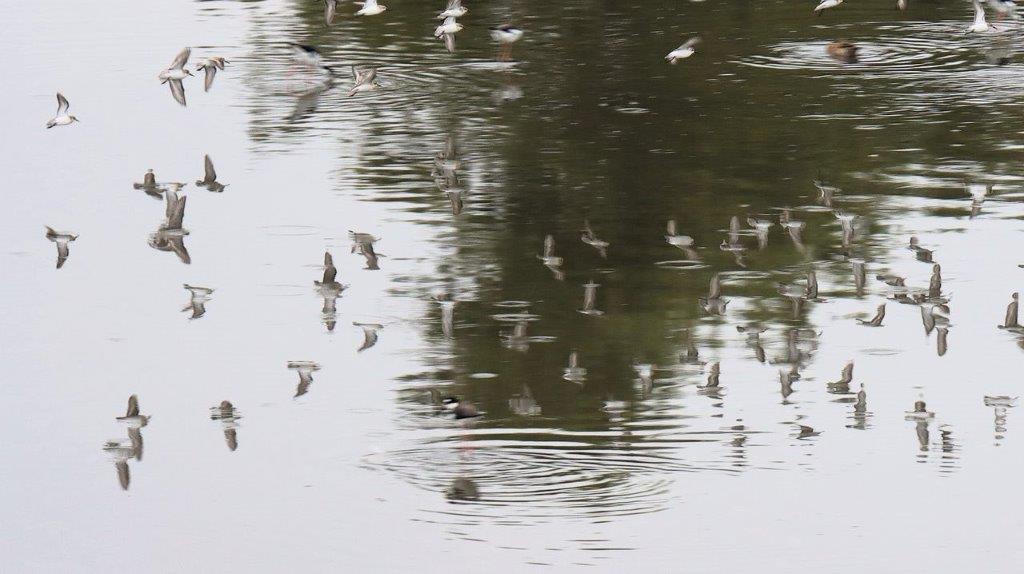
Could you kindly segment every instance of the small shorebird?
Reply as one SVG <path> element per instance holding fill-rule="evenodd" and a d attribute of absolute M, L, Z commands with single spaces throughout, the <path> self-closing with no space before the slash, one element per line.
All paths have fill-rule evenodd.
<path fill-rule="evenodd" d="M 684 251 L 690 259 L 697 259 L 696 251 L 692 248 L 694 241 L 692 237 L 678 234 L 676 221 L 674 219 L 667 222 L 665 239 L 668 244 Z"/>
<path fill-rule="evenodd" d="M 1021 327 L 1018 320 L 1019 300 L 1019 293 L 1015 292 L 1011 294 L 1011 300 L 1006 309 L 1005 316 L 1003 324 L 998 327 L 1002 329 L 1020 329 Z"/>
<path fill-rule="evenodd" d="M 69 243 L 76 240 L 79 235 L 66 232 L 59 232 L 50 227 L 46 226 L 46 238 L 56 244 L 58 256 L 55 268 L 59 269 L 63 266 L 69 255 Z"/>
<path fill-rule="evenodd" d="M 190 48 L 184 48 L 174 59 L 169 66 L 158 74 L 158 78 L 161 82 L 169 84 L 173 99 L 183 106 L 186 105 L 185 93 L 182 81 L 185 77 L 193 75 L 186 67 L 190 54 Z"/>
<path fill-rule="evenodd" d="M 317 291 L 323 299 L 322 316 L 329 332 L 333 330 L 336 324 L 336 301 L 347 286 L 340 283 L 336 280 L 337 270 L 333 262 L 333 258 L 330 252 L 325 252 L 324 261 L 324 270 L 322 281 L 313 281 Z"/>
<path fill-rule="evenodd" d="M 460 17 L 464 15 L 468 12 L 468 9 L 462 6 L 461 0 L 449 0 L 446 6 L 446 9 L 438 14 L 437 19 L 445 19 L 451 17 Z"/>
<path fill-rule="evenodd" d="M 885 316 L 886 306 L 885 304 L 880 304 L 877 309 L 875 316 L 871 320 L 857 319 L 857 320 L 861 325 L 875 327 L 881 327 Z"/>
<path fill-rule="evenodd" d="M 724 314 L 729 300 L 722 298 L 720 277 L 717 272 L 710 279 L 708 296 L 697 299 L 699 303 L 706 313 L 719 315 Z"/>
<path fill-rule="evenodd" d="M 68 114 L 69 106 L 69 102 L 59 91 L 56 96 L 58 103 L 58 107 L 56 115 L 53 119 L 49 120 L 46 125 L 47 129 L 57 126 L 69 125 L 74 122 L 79 121 L 76 117 Z"/>
<path fill-rule="evenodd" d="M 920 246 L 919 239 L 915 236 L 911 236 L 909 244 L 909 249 L 913 250 L 917 259 L 923 262 L 932 262 L 933 251 Z"/>
<path fill-rule="evenodd" d="M 383 329 L 383 325 L 377 324 L 353 322 L 352 325 L 362 328 L 364 338 L 362 344 L 357 350 L 357 352 L 362 352 L 374 346 L 378 340 L 378 330 Z"/>
<path fill-rule="evenodd" d="M 185 284 L 182 286 L 190 292 L 190 302 L 182 310 L 182 312 L 192 311 L 190 320 L 198 319 L 205 315 L 205 303 L 210 300 L 212 294 L 215 289 Z"/>
<path fill-rule="evenodd" d="M 313 381 L 312 373 L 320 369 L 320 365 L 311 361 L 289 361 L 287 364 L 288 369 L 297 371 L 299 376 L 299 381 L 294 398 L 304 395 Z"/>
<path fill-rule="evenodd" d="M 821 15 L 822 11 L 836 7 L 843 3 L 844 0 L 821 0 L 818 5 L 814 8 L 814 12 L 819 16 Z"/>
<path fill-rule="evenodd" d="M 356 15 L 367 16 L 378 15 L 385 11 L 388 8 L 384 5 L 379 4 L 377 0 L 365 0 L 365 2 L 354 2 L 362 7 L 355 13 Z"/>
<path fill-rule="evenodd" d="M 451 34 L 453 35 L 463 29 L 463 25 L 457 22 L 455 16 L 446 16 L 442 23 L 435 28 L 434 35 L 436 38 L 440 38 L 446 34 Z"/>
<path fill-rule="evenodd" d="M 700 37 L 694 37 L 689 39 L 681 45 L 667 54 L 664 58 L 671 64 L 676 64 L 678 60 L 684 59 L 692 56 L 695 52 L 695 46 L 702 41 Z"/>
<path fill-rule="evenodd" d="M 610 245 L 609 242 L 599 239 L 594 232 L 587 220 L 584 220 L 584 227 L 581 231 L 581 241 L 586 244 L 596 249 L 602 258 L 607 258 L 607 249 Z"/>
<path fill-rule="evenodd" d="M 204 70 L 204 91 L 208 91 L 212 85 L 218 69 L 223 70 L 225 65 L 228 61 L 222 57 L 212 56 L 200 60 L 196 65 L 196 70 Z"/>
<path fill-rule="evenodd" d="M 582 384 L 586 382 L 587 369 L 579 365 L 579 356 L 577 351 L 572 351 L 569 356 L 568 360 L 568 364 L 563 373 L 563 380 L 577 384 Z"/>
<path fill-rule="evenodd" d="M 849 392 L 849 385 L 853 380 L 853 373 L 854 365 L 853 361 L 849 361 L 844 367 L 842 371 L 840 380 L 827 383 L 827 387 L 830 392 L 843 394 Z"/>
<path fill-rule="evenodd" d="M 964 33 L 986 33 L 997 30 L 995 27 L 987 22 L 984 8 L 978 0 L 974 0 L 973 3 L 975 15 L 974 20 Z"/>
<path fill-rule="evenodd" d="M 211 414 L 211 420 L 219 421 L 222 425 L 225 438 L 228 447 L 230 451 L 234 452 L 238 448 L 237 435 L 237 422 L 242 416 L 230 401 L 224 400 L 217 407 L 210 408 Z"/>
<path fill-rule="evenodd" d="M 597 290 L 600 285 L 591 280 L 584 284 L 584 300 L 582 309 L 577 310 L 582 314 L 594 316 L 599 316 L 604 314 L 604 312 L 596 308 Z"/>
<path fill-rule="evenodd" d="M 208 154 L 204 156 L 204 178 L 195 182 L 196 186 L 205 188 L 209 191 L 217 193 L 223 192 L 227 185 L 217 182 L 217 175 L 212 160 Z"/>
<path fill-rule="evenodd" d="M 563 263 L 563 258 L 554 254 L 555 242 L 553 235 L 547 234 L 544 240 L 543 250 L 542 255 L 538 255 L 538 258 L 542 261 L 545 266 L 552 267 L 560 267 Z"/>
<path fill-rule="evenodd" d="M 490 33 L 492 39 L 499 43 L 500 47 L 498 57 L 499 61 L 511 61 L 512 44 L 520 40 L 524 34 L 523 30 L 511 25 L 506 24 L 497 27 L 491 28 Z"/>
<path fill-rule="evenodd" d="M 350 97 L 358 93 L 375 90 L 380 87 L 379 83 L 376 81 L 377 71 L 376 67 L 370 67 L 358 68 L 352 65 L 352 74 L 354 81 L 353 86 L 348 93 Z"/>
<path fill-rule="evenodd" d="M 129 397 L 126 415 L 117 417 L 117 420 L 122 421 L 133 427 L 138 428 L 145 426 L 148 422 L 150 417 L 145 415 L 140 415 L 139 405 L 137 396 L 133 394 Z"/>

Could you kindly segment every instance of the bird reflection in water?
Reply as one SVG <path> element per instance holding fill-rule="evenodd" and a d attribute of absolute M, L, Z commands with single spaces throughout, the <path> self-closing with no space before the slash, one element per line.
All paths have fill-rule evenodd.
<path fill-rule="evenodd" d="M 583 385 L 586 381 L 587 369 L 579 365 L 579 355 L 577 351 L 572 351 L 569 356 L 567 365 L 563 372 L 563 380 L 579 385 Z"/>
<path fill-rule="evenodd" d="M 432 176 L 438 189 L 448 197 L 451 206 L 452 214 L 456 216 L 460 215 L 464 207 L 464 200 L 465 190 L 458 175 L 462 162 L 458 156 L 454 135 L 450 132 L 446 135 L 444 147 L 435 154 Z"/>
<path fill-rule="evenodd" d="M 1017 397 L 1001 396 L 984 396 L 984 402 L 985 406 L 992 407 L 994 415 L 994 439 L 996 447 L 1001 445 L 1007 431 L 1006 422 L 1008 409 L 1016 406 Z"/>
<path fill-rule="evenodd" d="M 540 406 L 534 398 L 528 386 L 524 385 L 521 392 L 518 396 L 514 396 L 508 399 L 509 408 L 512 413 L 519 416 L 536 416 L 541 414 L 542 410 Z"/>
<path fill-rule="evenodd" d="M 183 240 L 190 232 L 183 227 L 183 221 L 187 197 L 179 197 L 180 183 L 172 188 L 168 188 L 164 193 L 166 204 L 165 219 L 156 232 L 150 235 L 149 245 L 155 249 L 162 251 L 175 253 L 184 264 L 191 264 L 191 259 Z"/>
<path fill-rule="evenodd" d="M 292 361 L 287 364 L 288 369 L 296 371 L 299 377 L 299 381 L 294 398 L 297 398 L 307 393 L 310 386 L 313 381 L 312 373 L 320 369 L 320 365 L 311 361 Z"/>
<path fill-rule="evenodd" d="M 851 416 L 852 422 L 846 427 L 859 430 L 866 430 L 869 428 L 868 421 L 873 414 L 867 410 L 867 396 L 865 388 L 862 383 L 856 396 L 856 400 L 853 406 L 853 412 Z"/>
<path fill-rule="evenodd" d="M 375 346 L 378 340 L 378 332 L 385 327 L 381 324 L 371 323 L 367 323 L 353 322 L 353 325 L 361 328 L 363 332 L 363 341 L 357 349 L 357 352 L 362 352 Z"/>
<path fill-rule="evenodd" d="M 191 320 L 199 319 L 205 315 L 206 311 L 205 305 L 211 298 L 214 289 L 186 284 L 182 286 L 191 293 L 189 303 L 182 309 L 182 313 L 191 311 L 192 315 L 188 318 Z"/>
<path fill-rule="evenodd" d="M 445 337 L 449 338 L 453 337 L 454 327 L 454 311 L 456 303 L 449 293 L 445 292 L 438 292 L 433 295 L 433 300 L 440 306 L 441 312 L 441 321 L 442 333 Z"/>
<path fill-rule="evenodd" d="M 336 325 L 336 316 L 337 312 L 336 303 L 338 299 L 347 286 L 340 283 L 336 280 L 337 270 L 333 262 L 333 258 L 330 252 L 325 252 L 324 259 L 324 270 L 321 282 L 314 280 L 314 284 L 317 292 L 323 300 L 323 305 L 321 311 L 321 320 L 326 326 L 329 332 L 333 331 Z"/>
<path fill-rule="evenodd" d="M 197 180 L 195 183 L 196 186 L 204 188 L 211 192 L 218 193 L 222 193 L 227 186 L 227 184 L 218 183 L 216 172 L 212 160 L 209 155 L 204 155 L 204 176 L 202 180 Z"/>
<path fill-rule="evenodd" d="M 454 479 L 449 487 L 445 492 L 445 496 L 448 501 L 453 503 L 464 502 L 470 502 L 479 500 L 480 496 L 479 488 L 473 480 L 463 477 L 459 477 Z"/>
<path fill-rule="evenodd" d="M 123 490 L 128 490 L 130 483 L 130 471 L 128 461 L 133 458 L 137 461 L 141 461 L 143 454 L 143 441 L 141 429 L 148 424 L 149 417 L 140 413 L 137 395 L 130 395 L 125 416 L 120 416 L 116 419 L 127 426 L 127 439 L 116 439 L 107 441 L 104 446 L 104 450 L 109 453 L 113 458 L 118 477 L 119 484 Z"/>
<path fill-rule="evenodd" d="M 365 270 L 379 270 L 379 259 L 382 255 L 377 254 L 374 247 L 375 243 L 380 239 L 368 233 L 350 231 L 349 236 L 353 243 L 351 250 L 352 253 L 357 253 L 365 258 L 366 262 Z"/>
<path fill-rule="evenodd" d="M 219 421 L 221 423 L 226 443 L 230 451 L 234 452 L 238 448 L 237 433 L 238 421 L 241 417 L 240 413 L 233 405 L 230 401 L 224 400 L 218 406 L 210 408 L 211 414 L 211 420 Z"/>

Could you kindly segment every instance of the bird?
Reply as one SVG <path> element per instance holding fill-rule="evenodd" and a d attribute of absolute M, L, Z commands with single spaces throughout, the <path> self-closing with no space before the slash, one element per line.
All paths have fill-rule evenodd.
<path fill-rule="evenodd" d="M 493 40 L 500 45 L 498 57 L 498 61 L 507 61 L 511 60 L 511 56 L 512 44 L 520 40 L 524 34 L 523 30 L 509 24 L 504 24 L 499 26 L 490 28 L 489 32 Z"/>
<path fill-rule="evenodd" d="M 905 413 L 907 420 L 927 420 L 934 417 L 934 413 L 927 411 L 926 403 L 922 400 L 915 401 L 913 411 L 909 411 Z"/>
<path fill-rule="evenodd" d="M 352 74 L 354 81 L 353 86 L 348 93 L 349 97 L 361 92 L 377 90 L 380 86 L 376 79 L 377 73 L 377 69 L 374 67 L 357 68 L 356 66 L 352 66 Z"/>
<path fill-rule="evenodd" d="M 165 219 L 156 232 L 151 235 L 149 239 L 150 246 L 160 251 L 173 251 L 184 264 L 191 264 L 191 258 L 184 244 L 184 237 L 190 233 L 183 226 L 183 220 L 186 201 L 187 197 L 178 197 L 177 190 L 181 188 L 181 184 L 176 184 L 174 189 L 169 189 L 165 191 L 166 206 L 165 211 Z"/>
<path fill-rule="evenodd" d="M 333 24 L 335 19 L 337 7 L 338 0 L 324 0 L 325 8 L 325 20 L 327 27 Z"/>
<path fill-rule="evenodd" d="M 678 234 L 676 220 L 672 219 L 667 221 L 665 239 L 668 244 L 684 251 L 690 259 L 697 259 L 697 254 L 692 248 L 694 241 L 692 237 L 685 235 Z"/>
<path fill-rule="evenodd" d="M 579 365 L 579 355 L 577 351 L 572 351 L 569 356 L 567 366 L 563 372 L 563 379 L 569 382 L 582 385 L 586 379 L 587 370 Z"/>
<path fill-rule="evenodd" d="M 353 326 L 357 326 L 362 328 L 364 337 L 361 345 L 357 350 L 357 352 L 362 352 L 374 346 L 378 340 L 378 331 L 384 327 L 380 324 L 353 322 Z"/>
<path fill-rule="evenodd" d="M 695 53 L 695 46 L 701 42 L 701 37 L 694 37 L 689 39 L 681 45 L 670 52 L 664 58 L 671 64 L 676 64 L 679 60 L 687 58 L 691 56 Z"/>
<path fill-rule="evenodd" d="M 455 16 L 451 15 L 445 17 L 441 24 L 435 28 L 434 35 L 437 38 L 441 38 L 443 35 L 448 34 L 453 35 L 463 29 L 463 25 L 457 22 Z"/>
<path fill-rule="evenodd" d="M 827 387 L 829 392 L 845 394 L 849 392 L 849 385 L 853 380 L 853 373 L 854 365 L 853 361 L 849 361 L 844 367 L 842 371 L 840 380 L 827 383 Z"/>
<path fill-rule="evenodd" d="M 442 398 L 442 403 L 443 407 L 453 413 L 456 419 L 462 419 L 481 417 L 484 413 L 480 411 L 472 404 L 468 402 L 462 401 L 457 397 L 453 396 Z"/>
<path fill-rule="evenodd" d="M 928 297 L 935 299 L 941 297 L 942 286 L 941 267 L 939 264 L 934 264 L 929 283 Z"/>
<path fill-rule="evenodd" d="M 892 274 L 880 274 L 876 275 L 876 279 L 888 285 L 896 287 L 905 287 L 905 278 Z"/>
<path fill-rule="evenodd" d="M 222 400 L 218 406 L 210 409 L 211 413 L 211 420 L 218 420 L 222 425 L 226 443 L 230 451 L 235 452 L 238 446 L 237 435 L 237 422 L 241 417 L 238 411 L 229 400 Z"/>
<path fill-rule="evenodd" d="M 882 322 L 885 316 L 886 304 L 880 304 L 877 309 L 875 316 L 871 320 L 857 319 L 859 323 L 865 326 L 878 327 L 882 326 Z"/>
<path fill-rule="evenodd" d="M 554 255 L 555 243 L 553 235 L 549 234 L 545 236 L 543 250 L 542 254 L 537 256 L 547 267 L 557 267 L 561 266 L 564 258 Z"/>
<path fill-rule="evenodd" d="M 707 297 L 698 298 L 698 302 L 705 311 L 711 314 L 723 314 L 729 301 L 723 298 L 721 292 L 721 283 L 719 274 L 715 273 L 710 279 L 709 290 Z"/>
<path fill-rule="evenodd" d="M 448 0 L 446 7 L 446 9 L 438 14 L 437 19 L 445 19 L 449 17 L 460 17 L 465 15 L 469 10 L 463 6 L 461 0 Z"/>
<path fill-rule="evenodd" d="M 1005 316 L 1003 324 L 998 327 L 1001 329 L 1020 329 L 1021 327 L 1018 321 L 1019 299 L 1019 293 L 1015 292 L 1011 294 L 1011 300 L 1006 309 Z"/>
<path fill-rule="evenodd" d="M 186 284 L 182 286 L 190 292 L 190 302 L 181 311 L 189 311 L 193 312 L 190 320 L 198 319 L 205 315 L 205 303 L 210 300 L 212 294 L 214 289 Z"/>
<path fill-rule="evenodd" d="M 150 417 L 145 415 L 140 414 L 138 398 L 137 395 L 132 394 L 129 398 L 125 416 L 116 417 L 118 421 L 122 421 L 135 428 L 139 428 L 147 425 Z"/>
<path fill-rule="evenodd" d="M 465 477 L 459 477 L 454 480 L 445 493 L 446 499 L 451 502 L 468 501 L 474 501 L 479 500 L 480 496 L 479 488 L 475 482 Z"/>
<path fill-rule="evenodd" d="M 984 8 L 978 0 L 973 0 L 973 4 L 975 15 L 973 22 L 964 33 L 987 33 L 996 30 L 995 26 L 987 22 Z"/>
<path fill-rule="evenodd" d="M 320 365 L 311 361 L 291 361 L 287 363 L 288 369 L 297 371 L 299 377 L 299 381 L 294 398 L 304 395 L 313 381 L 312 373 L 320 369 Z"/>
<path fill-rule="evenodd" d="M 747 220 L 748 225 L 753 228 L 756 237 L 758 241 L 758 247 L 761 251 L 766 248 L 768 244 L 768 238 L 769 232 L 774 223 L 769 220 L 752 217 L 748 217 Z"/>
<path fill-rule="evenodd" d="M 204 176 L 202 180 L 196 180 L 195 184 L 196 186 L 206 188 L 209 192 L 219 193 L 223 192 L 227 185 L 217 182 L 217 175 L 212 160 L 208 154 L 204 156 Z"/>
<path fill-rule="evenodd" d="M 79 121 L 75 116 L 69 114 L 69 102 L 62 93 L 58 92 L 56 95 L 58 104 L 57 112 L 54 118 L 48 121 L 46 125 L 47 129 L 57 126 L 64 126 Z"/>
<path fill-rule="evenodd" d="M 609 242 L 599 239 L 594 232 L 587 220 L 584 220 L 584 228 L 580 231 L 581 235 L 581 241 L 586 244 L 596 249 L 602 258 L 607 258 L 607 249 L 610 245 Z"/>
<path fill-rule="evenodd" d="M 59 232 L 48 226 L 45 226 L 46 231 L 45 235 L 47 239 L 56 244 L 57 248 L 57 256 L 56 268 L 61 269 L 69 255 L 69 243 L 76 240 L 79 235 L 67 232 Z"/>
<path fill-rule="evenodd" d="M 163 186 L 156 181 L 155 174 L 152 169 L 148 169 L 144 175 L 143 182 L 137 182 L 133 184 L 134 189 L 141 190 L 145 192 L 149 196 L 159 200 L 162 198 Z M 170 184 L 174 186 L 178 184 Z"/>
<path fill-rule="evenodd" d="M 182 81 L 187 76 L 194 75 L 186 67 L 190 54 L 190 48 L 186 47 L 174 58 L 168 68 L 160 72 L 158 76 L 162 83 L 168 83 L 173 97 L 180 105 L 185 106 L 186 102 L 184 87 Z"/>
<path fill-rule="evenodd" d="M 583 308 L 578 310 L 579 313 L 594 316 L 599 316 L 604 314 L 604 312 L 596 308 L 597 288 L 601 286 L 591 280 L 582 286 L 585 288 L 584 297 Z"/>
<path fill-rule="evenodd" d="M 230 63 L 224 57 L 212 56 L 203 59 L 196 63 L 196 70 L 204 70 L 204 91 L 207 93 L 212 85 L 218 69 L 223 71 L 225 64 Z"/>
<path fill-rule="evenodd" d="M 918 237 L 912 236 L 909 243 L 909 249 L 915 252 L 915 255 L 918 260 L 924 262 L 932 262 L 933 256 L 933 251 L 925 248 L 921 247 Z"/>
<path fill-rule="evenodd" d="M 314 69 L 322 69 L 325 67 L 322 62 L 322 55 L 318 49 L 312 46 L 303 44 L 289 43 L 288 45 L 292 50 L 294 58 L 307 67 Z"/>
<path fill-rule="evenodd" d="M 335 324 L 336 310 L 336 301 L 347 286 L 340 283 L 336 280 L 337 273 L 337 269 L 334 265 L 332 256 L 330 252 L 325 252 L 324 259 L 324 270 L 322 281 L 313 281 L 318 292 L 323 299 L 322 317 L 329 331 L 333 331 Z"/>
<path fill-rule="evenodd" d="M 384 5 L 379 4 L 377 0 L 366 0 L 363 2 L 354 2 L 362 7 L 354 14 L 362 16 L 369 16 L 381 14 L 383 12 L 388 8 Z"/>
<path fill-rule="evenodd" d="M 836 7 L 843 3 L 844 0 L 820 0 L 819 4 L 815 7 L 813 11 L 819 16 L 821 15 L 822 11 Z"/>
<path fill-rule="evenodd" d="M 709 366 L 709 373 L 705 384 L 702 388 L 717 389 L 720 385 L 720 362 L 716 361 Z"/>
<path fill-rule="evenodd" d="M 826 49 L 827 54 L 837 60 L 848 63 L 855 63 L 857 60 L 858 46 L 850 41 L 844 40 L 836 40 L 827 44 Z"/>

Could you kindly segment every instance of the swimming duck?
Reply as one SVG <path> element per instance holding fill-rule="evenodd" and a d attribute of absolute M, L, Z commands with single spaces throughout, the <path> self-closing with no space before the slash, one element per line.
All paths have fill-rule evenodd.
<path fill-rule="evenodd" d="M 854 43 L 844 40 L 837 40 L 829 43 L 826 47 L 826 51 L 828 55 L 838 60 L 845 62 L 852 63 L 857 61 L 857 56 L 858 48 Z"/>
<path fill-rule="evenodd" d="M 456 419 L 474 418 L 482 416 L 484 413 L 480 412 L 473 404 L 461 401 L 458 397 L 452 396 L 442 398 L 442 405 L 454 414 Z"/>

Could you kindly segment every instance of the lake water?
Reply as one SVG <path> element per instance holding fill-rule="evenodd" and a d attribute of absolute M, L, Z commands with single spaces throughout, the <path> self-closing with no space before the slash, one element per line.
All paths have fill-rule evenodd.
<path fill-rule="evenodd" d="M 816 19 L 812 2 L 470 2 L 454 55 L 431 35 L 441 3 L 392 0 L 383 15 L 358 19 L 346 2 L 329 28 L 319 1 L 112 2 L 0 4 L 9 79 L 2 106 L 7 207 L 0 227 L 2 282 L 0 565 L 9 572 L 342 571 L 593 571 L 782 572 L 1012 572 L 1021 564 L 1023 412 L 992 397 L 1021 395 L 1024 337 L 998 326 L 1013 292 L 1023 288 L 1024 95 L 1018 28 L 984 37 L 962 35 L 972 15 L 967 3 L 914 0 L 902 14 L 889 2 L 848 2 Z M 230 60 L 207 93 L 200 77 L 184 79 L 188 107 L 179 106 L 156 76 L 183 46 Z M 187 236 L 160 236 L 165 200 L 133 187 L 150 168 L 160 182 L 185 182 Z M 316 45 L 342 78 L 329 90 L 303 94 L 307 73 L 293 59 L 288 42 Z M 499 62 L 486 28 L 510 19 L 527 31 L 508 64 Z M 318 289 L 327 249 L 345 288 L 330 314 Z M 484 417 L 458 421 L 432 402 L 431 389 L 475 404 Z M 381 90 L 348 96 L 352 64 L 377 66 Z M 801 285 L 812 269 L 821 287 L 814 301 L 782 296 L 777 283 Z M 78 234 L 61 269 L 43 225 Z M 943 284 L 925 305 L 933 265 L 907 246 L 912 235 L 940 262 Z M 378 269 L 352 250 L 349 229 L 375 235 Z M 81 123 L 46 130 L 60 89 Z M 859 43 L 858 63 L 829 59 L 824 46 L 839 37 Z M 663 55 L 697 33 L 705 39 L 694 56 L 671 67 Z M 713 273 L 721 279 L 724 315 L 701 309 Z M 198 186 L 207 153 L 225 187 L 219 194 Z M 146 426 L 118 421 L 131 394 L 138 395 Z M 689 252 L 665 241 L 667 220 L 694 240 Z M 182 283 L 215 289 L 196 311 Z M 562 266 L 545 266 L 538 257 L 550 233 Z M 608 245 L 605 255 L 579 238 L 586 224 Z M 288 361 L 313 361 L 320 366 L 304 383 Z M 783 208 L 805 228 L 791 234 L 778 225 Z M 767 237 L 756 237 L 746 218 L 772 220 Z M 883 302 L 888 310 L 881 327 L 861 326 Z M 906 289 L 874 279 L 883 273 L 905 276 Z M 906 420 L 918 399 L 934 417 Z M 856 365 L 849 385 L 835 384 L 848 360 Z M 948 299 L 948 324 L 929 310 Z M 381 325 L 375 341 L 353 322 Z M 767 328 L 755 341 L 735 327 Z M 866 282 L 858 289 L 854 268 L 863 260 Z M 718 362 L 720 388 L 704 388 Z M 847 233 L 836 214 L 855 216 Z"/>

